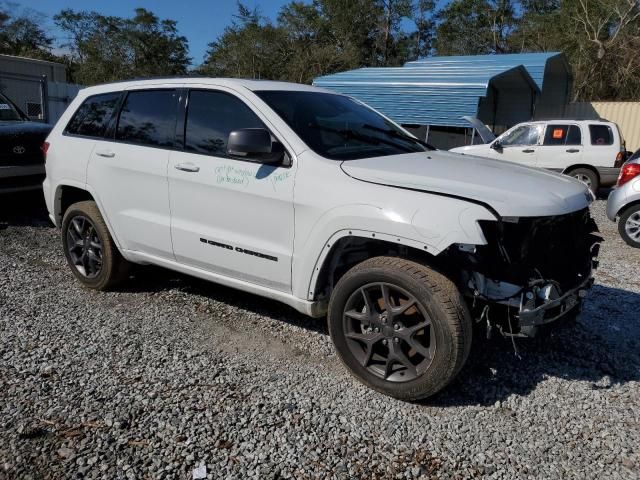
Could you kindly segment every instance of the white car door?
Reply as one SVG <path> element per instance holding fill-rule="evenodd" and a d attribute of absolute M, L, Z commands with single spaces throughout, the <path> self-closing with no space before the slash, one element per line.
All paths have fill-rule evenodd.
<path fill-rule="evenodd" d="M 166 258 L 173 258 L 170 234 L 170 216 L 167 181 L 167 168 L 169 153 L 175 141 L 175 128 L 178 104 L 178 97 L 175 89 L 139 89 L 128 91 L 116 120 L 114 131 L 110 131 L 110 137 L 96 141 L 87 170 L 87 183 L 94 189 L 101 207 L 122 247 L 127 250 L 138 251 Z"/>
<path fill-rule="evenodd" d="M 261 164 L 228 156 L 226 147 L 230 131 L 244 128 L 268 128 L 263 120 L 245 101 L 229 91 L 192 89 L 186 94 L 186 119 L 184 127 L 184 150 L 171 152 L 168 172 L 172 220 L 171 227 L 174 253 L 177 261 L 223 275 L 287 292 L 291 292 L 291 267 L 294 232 L 293 190 L 295 166 Z"/>
<path fill-rule="evenodd" d="M 537 160 L 539 144 L 542 130 L 542 125 L 538 124 L 522 124 L 514 127 L 506 132 L 495 140 L 491 145 L 493 151 L 495 152 L 491 157 L 529 166 L 537 166 Z"/>
<path fill-rule="evenodd" d="M 558 171 L 563 171 L 569 167 L 577 164 L 581 162 L 583 155 L 582 134 L 579 124 L 566 123 L 551 123 L 546 126 L 542 145 L 538 147 L 538 166 Z"/>

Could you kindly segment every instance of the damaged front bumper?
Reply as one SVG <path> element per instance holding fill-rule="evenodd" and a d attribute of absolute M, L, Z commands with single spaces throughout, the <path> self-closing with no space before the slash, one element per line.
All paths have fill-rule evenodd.
<path fill-rule="evenodd" d="M 558 298 L 546 300 L 543 304 L 529 309 L 525 304 L 520 310 L 518 314 L 519 324 L 521 328 L 528 327 L 534 327 L 550 323 L 558 320 L 581 306 L 582 299 L 586 296 L 588 290 L 593 284 L 593 278 L 589 278 L 576 288 L 568 291 Z"/>
<path fill-rule="evenodd" d="M 469 285 L 473 291 L 474 305 L 479 298 L 485 307 L 484 314 L 479 317 L 479 321 L 486 320 L 489 327 L 496 326 L 504 336 L 511 336 L 532 337 L 537 334 L 539 327 L 567 318 L 573 318 L 581 311 L 582 303 L 594 281 L 591 275 L 575 287 L 561 293 L 556 285 L 552 283 L 546 283 L 525 287 L 521 287 L 508 283 L 487 279 L 480 274 L 474 273 Z M 499 310 L 506 311 L 506 317 L 500 314 Z"/>
<path fill-rule="evenodd" d="M 449 258 L 454 260 L 463 272 L 461 278 L 461 291 L 469 298 L 472 315 L 479 321 L 486 321 L 488 332 L 496 328 L 506 336 L 534 336 L 540 327 L 578 314 L 581 309 L 582 300 L 593 283 L 592 274 L 599 264 L 597 260 L 601 238 L 587 208 L 570 214 L 552 217 L 503 219 L 499 222 L 480 221 L 488 244 L 475 246 L 458 245 L 449 251 Z"/>

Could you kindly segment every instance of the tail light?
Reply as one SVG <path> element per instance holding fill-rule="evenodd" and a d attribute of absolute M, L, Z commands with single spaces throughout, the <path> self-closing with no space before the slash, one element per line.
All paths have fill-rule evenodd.
<path fill-rule="evenodd" d="M 619 151 L 616 157 L 616 159 L 614 163 L 614 167 L 616 168 L 620 168 L 623 164 L 626 158 L 626 152 L 624 151 Z"/>
<path fill-rule="evenodd" d="M 46 163 L 46 158 L 48 150 L 50 145 L 49 142 L 44 141 L 40 148 L 43 153 L 44 159 Z"/>
<path fill-rule="evenodd" d="M 617 186 L 619 187 L 623 185 L 635 177 L 640 175 L 640 163 L 628 163 L 623 166 L 620 172 L 617 182 Z"/>

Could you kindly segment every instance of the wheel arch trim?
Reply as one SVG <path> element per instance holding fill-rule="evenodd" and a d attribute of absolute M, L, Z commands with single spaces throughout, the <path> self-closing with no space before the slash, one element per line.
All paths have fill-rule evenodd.
<path fill-rule="evenodd" d="M 62 193 L 64 187 L 70 187 L 87 192 L 91 196 L 104 220 L 111 236 L 118 250 L 122 253 L 121 244 L 113 227 L 109 220 L 108 215 L 106 215 L 96 191 L 88 184 L 69 179 L 58 183 L 55 190 L 54 197 L 54 218 L 59 220 L 53 223 L 60 229 L 62 226 L 62 219 L 60 216 Z"/>

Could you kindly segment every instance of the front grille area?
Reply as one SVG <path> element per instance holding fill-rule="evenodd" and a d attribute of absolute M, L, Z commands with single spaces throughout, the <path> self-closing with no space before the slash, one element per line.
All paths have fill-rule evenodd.
<path fill-rule="evenodd" d="M 603 239 L 599 236 L 597 226 L 590 215 L 589 208 L 571 214 L 547 217 L 522 218 L 516 223 L 502 222 L 502 233 L 498 222 L 484 221 L 480 222 L 488 244 L 478 248 L 478 270 L 489 278 L 505 281 L 523 286 L 532 281 L 543 279 L 557 282 L 563 291 L 577 286 L 587 278 L 598 253 L 599 244 Z"/>

